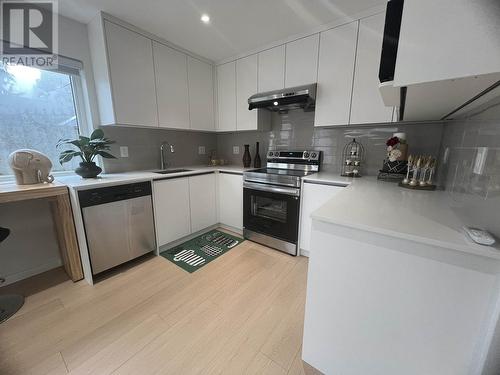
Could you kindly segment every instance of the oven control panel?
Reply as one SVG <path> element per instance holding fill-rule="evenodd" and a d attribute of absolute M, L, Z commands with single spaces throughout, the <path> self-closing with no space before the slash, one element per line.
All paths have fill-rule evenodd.
<path fill-rule="evenodd" d="M 288 160 L 315 161 L 319 161 L 321 156 L 321 151 L 309 150 L 311 151 L 305 150 L 307 151 L 268 151 L 267 158 L 269 160 Z"/>

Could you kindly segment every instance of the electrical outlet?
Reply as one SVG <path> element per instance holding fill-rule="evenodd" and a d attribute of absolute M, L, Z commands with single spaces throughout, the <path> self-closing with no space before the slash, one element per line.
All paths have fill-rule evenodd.
<path fill-rule="evenodd" d="M 206 151 L 205 146 L 199 146 L 198 149 L 198 154 L 201 155 L 205 155 L 206 153 Z"/>
<path fill-rule="evenodd" d="M 240 152 L 240 147 L 238 146 L 233 146 L 233 153 L 234 155 L 238 155 Z"/>
<path fill-rule="evenodd" d="M 129 156 L 128 147 L 126 146 L 120 146 L 120 156 L 124 158 L 127 158 Z"/>

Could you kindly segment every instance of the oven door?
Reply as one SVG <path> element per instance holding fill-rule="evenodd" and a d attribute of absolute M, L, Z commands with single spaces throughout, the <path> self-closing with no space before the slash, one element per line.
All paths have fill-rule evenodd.
<path fill-rule="evenodd" d="M 260 234 L 270 236 L 293 245 L 295 251 L 298 235 L 300 195 L 300 189 L 255 183 L 244 182 L 244 202 L 243 206 L 244 218 L 244 230 L 251 231 Z"/>

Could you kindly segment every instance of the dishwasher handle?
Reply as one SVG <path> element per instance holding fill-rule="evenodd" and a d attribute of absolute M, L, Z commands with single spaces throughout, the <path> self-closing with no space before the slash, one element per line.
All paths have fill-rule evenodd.
<path fill-rule="evenodd" d="M 106 187 L 86 190 L 79 191 L 78 194 L 81 208 L 89 207 L 109 203 L 146 196 L 152 195 L 151 183 L 147 181 L 144 182 Z"/>

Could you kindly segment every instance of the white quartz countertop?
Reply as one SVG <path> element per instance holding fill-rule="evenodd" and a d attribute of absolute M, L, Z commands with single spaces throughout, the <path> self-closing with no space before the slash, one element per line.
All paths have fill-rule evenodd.
<path fill-rule="evenodd" d="M 372 177 L 364 177 L 356 179 L 350 179 L 351 184 L 312 214 L 313 219 L 328 223 L 340 225 L 431 245 L 497 259 L 500 259 L 500 247 L 497 242 L 493 247 L 478 245 L 469 240 L 463 232 L 462 227 L 470 223 L 465 223 L 456 213 L 453 208 L 453 203 L 445 191 L 418 191 L 401 188 L 395 183 L 391 182 L 379 181 Z M 343 178 L 332 175 L 330 180 L 328 174 L 319 173 L 305 180 L 315 182 L 340 183 Z"/>
<path fill-rule="evenodd" d="M 399 238 L 492 258 L 500 259 L 500 247 L 498 243 L 491 247 L 478 245 L 467 239 L 462 229 L 463 225 L 472 224 L 463 222 L 455 212 L 451 200 L 445 191 L 417 191 L 400 188 L 396 183 L 379 181 L 372 177 L 352 178 L 342 177 L 336 173 L 320 172 L 303 178 L 304 182 L 345 186 L 346 188 L 312 214 L 313 219 L 328 223 L 340 225 Z M 99 175 L 98 179 L 83 179 L 78 176 L 59 177 L 56 181 L 76 190 L 81 190 L 127 183 L 157 180 L 180 177 L 209 172 L 219 172 L 240 173 L 253 169 L 230 165 L 213 167 L 203 166 L 178 167 L 190 171 L 168 174 L 159 174 L 152 171 L 142 171 Z"/>
<path fill-rule="evenodd" d="M 190 171 L 165 174 L 156 173 L 153 171 L 141 171 L 120 173 L 102 174 L 94 179 L 84 179 L 77 175 L 60 177 L 56 181 L 76 190 L 82 190 L 92 188 L 110 186 L 125 183 L 131 183 L 144 181 L 159 180 L 186 176 L 209 172 L 219 172 L 242 173 L 246 170 L 250 170 L 254 168 L 244 168 L 240 166 L 218 166 L 214 167 L 204 166 L 193 166 L 170 168 L 173 169 L 187 169 Z"/>
<path fill-rule="evenodd" d="M 353 178 L 340 176 L 338 173 L 328 172 L 318 172 L 303 178 L 303 181 L 308 182 L 322 184 L 326 184 L 343 186 L 347 186 L 351 184 L 355 179 Z"/>

